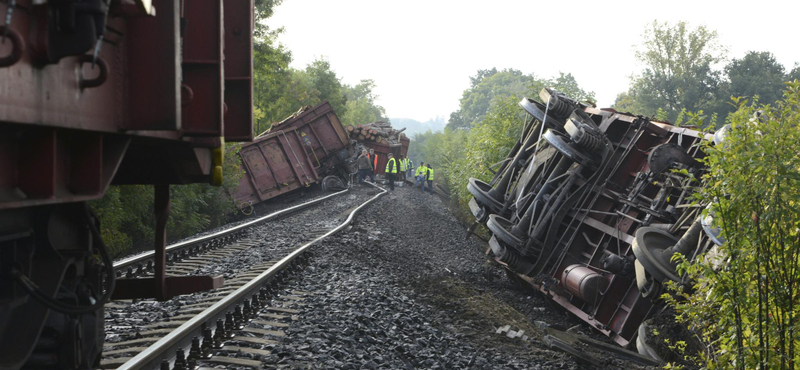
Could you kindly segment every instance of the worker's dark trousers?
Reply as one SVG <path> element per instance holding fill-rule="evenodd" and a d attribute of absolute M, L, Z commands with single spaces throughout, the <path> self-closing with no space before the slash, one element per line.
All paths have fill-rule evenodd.
<path fill-rule="evenodd" d="M 395 190 L 394 189 L 395 174 L 389 173 L 387 173 L 387 179 L 388 179 L 391 191 Z"/>

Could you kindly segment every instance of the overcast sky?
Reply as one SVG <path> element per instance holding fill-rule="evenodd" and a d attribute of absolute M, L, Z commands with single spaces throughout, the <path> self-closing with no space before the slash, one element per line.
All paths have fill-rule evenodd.
<path fill-rule="evenodd" d="M 740 58 L 748 51 L 771 51 L 788 70 L 800 59 L 800 1 L 760 1 L 756 2 L 714 1 L 482 1 L 284 0 L 267 23 L 271 28 L 286 27 L 279 39 L 293 54 L 293 67 L 301 68 L 318 57 L 325 56 L 344 83 L 354 84 L 363 79 L 373 79 L 377 85 L 378 103 L 386 108 L 389 117 L 402 117 L 425 121 L 440 115 L 446 117 L 458 107 L 458 99 L 478 69 L 512 68 L 541 77 L 556 77 L 559 72 L 572 73 L 582 88 L 595 92 L 599 106 L 610 106 L 618 93 L 627 90 L 630 75 L 642 69 L 634 57 L 635 46 L 641 43 L 643 29 L 654 20 L 674 22 L 685 19 L 691 26 L 704 25 L 719 32 L 721 44 L 728 48 L 728 58 Z"/>

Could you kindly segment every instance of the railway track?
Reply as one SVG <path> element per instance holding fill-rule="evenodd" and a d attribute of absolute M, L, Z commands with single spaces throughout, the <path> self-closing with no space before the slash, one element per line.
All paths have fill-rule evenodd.
<path fill-rule="evenodd" d="M 175 243 L 166 247 L 167 262 L 173 264 L 178 263 L 185 259 L 199 255 L 228 245 L 237 238 L 241 238 L 243 233 L 249 228 L 262 223 L 279 219 L 300 211 L 320 204 L 330 199 L 349 192 L 344 190 L 275 212 L 268 215 L 205 235 Z M 114 262 L 114 269 L 117 276 L 136 277 L 145 276 L 152 273 L 154 254 L 153 250 L 126 258 Z"/>
<path fill-rule="evenodd" d="M 295 238 L 274 235 L 275 221 L 264 226 L 263 221 L 275 219 L 322 202 L 332 196 L 342 196 L 342 192 L 299 205 L 223 231 L 170 246 L 173 264 L 168 268 L 168 273 L 208 274 L 209 270 L 224 272 L 227 281 L 223 288 L 195 295 L 177 297 L 163 306 L 151 301 L 137 302 L 116 302 L 109 304 L 106 317 L 107 337 L 101 367 L 125 369 L 187 369 L 197 365 L 201 368 L 219 365 L 258 368 L 260 364 L 259 358 L 269 354 L 268 347 L 275 345 L 292 319 L 301 310 L 304 292 L 292 292 L 281 297 L 273 297 L 274 289 L 294 268 L 298 268 L 306 262 L 311 247 L 348 226 L 358 211 L 387 192 L 379 187 L 379 192 L 375 194 L 359 191 L 352 192 L 347 202 L 339 202 L 337 206 L 314 208 L 325 215 L 315 223 L 303 218 L 306 212 L 281 220 L 301 226 L 295 230 Z M 126 274 L 146 273 L 147 256 L 143 255 L 120 261 L 119 265 L 128 270 Z M 260 231 L 271 238 L 273 243 L 263 243 Z M 219 243 L 217 247 L 196 247 L 203 244 Z M 241 259 L 251 262 L 242 268 Z M 134 263 L 137 269 L 127 269 Z M 219 247 L 227 243 L 226 249 Z"/>

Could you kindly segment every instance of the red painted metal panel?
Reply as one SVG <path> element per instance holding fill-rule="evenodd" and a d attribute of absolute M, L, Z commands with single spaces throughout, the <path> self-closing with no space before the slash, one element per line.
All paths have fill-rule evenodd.
<path fill-rule="evenodd" d="M 19 170 L 17 186 L 27 197 L 36 198 L 47 198 L 55 195 L 56 179 L 56 131 L 41 128 L 40 130 L 31 130 L 21 137 L 18 146 L 19 153 L 17 170 Z M 35 171 L 27 171 L 28 168 L 35 169 Z"/>
<path fill-rule="evenodd" d="M 223 62 L 223 25 L 222 4 L 221 0 L 193 0 L 184 2 L 184 16 L 186 20 L 186 25 L 183 37 L 183 82 L 182 89 L 192 98 L 184 98 L 181 121 L 184 133 L 188 135 L 213 136 L 222 136 L 224 131 L 223 125 L 224 103 L 223 91 L 224 85 Z"/>
<path fill-rule="evenodd" d="M 157 17 L 138 17 L 127 19 L 125 33 L 134 36 L 125 38 L 127 63 L 124 72 L 130 93 L 126 96 L 128 107 L 126 121 L 124 128 L 134 130 L 178 130 L 181 126 L 181 86 L 179 1 L 171 0 L 153 0 L 153 4 L 157 11 Z"/>
<path fill-rule="evenodd" d="M 77 194 L 97 194 L 102 192 L 105 187 L 103 183 L 103 142 L 101 134 L 93 133 L 88 133 L 70 139 L 68 150 L 70 159 L 68 184 L 71 191 Z"/>
<path fill-rule="evenodd" d="M 252 46 L 252 37 L 254 20 L 252 11 L 253 7 L 253 0 L 224 0 L 224 21 L 225 35 L 224 39 L 225 63 L 225 103 L 227 110 L 224 117 L 224 134 L 226 142 L 243 141 L 251 141 L 253 137 L 253 115 Z"/>
<path fill-rule="evenodd" d="M 238 195 L 239 202 L 246 201 L 259 202 L 302 187 L 307 186 L 321 179 L 303 148 L 295 129 L 288 132 L 282 131 L 276 132 L 265 137 L 257 142 L 242 149 L 240 155 L 247 175 L 241 180 L 251 185 L 241 185 L 251 194 L 242 194 L 240 199 Z"/>

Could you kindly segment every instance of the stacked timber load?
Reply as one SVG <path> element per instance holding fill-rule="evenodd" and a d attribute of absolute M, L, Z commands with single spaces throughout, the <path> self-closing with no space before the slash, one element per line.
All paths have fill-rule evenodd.
<path fill-rule="evenodd" d="M 346 129 L 351 139 L 361 142 L 373 142 L 390 146 L 391 147 L 397 147 L 401 146 L 400 139 L 406 137 L 403 132 L 405 128 L 396 131 L 390 124 L 382 121 L 372 123 L 349 126 Z"/>

